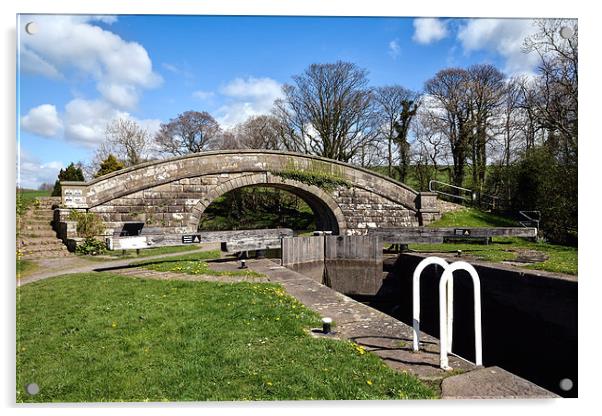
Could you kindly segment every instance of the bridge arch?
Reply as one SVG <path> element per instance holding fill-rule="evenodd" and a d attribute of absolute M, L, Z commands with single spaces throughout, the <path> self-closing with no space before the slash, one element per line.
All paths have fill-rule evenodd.
<path fill-rule="evenodd" d="M 188 224 L 188 229 L 196 229 L 203 213 L 208 206 L 216 199 L 233 190 L 253 186 L 258 186 L 271 187 L 284 190 L 293 194 L 305 201 L 312 210 L 316 219 L 316 225 L 319 230 L 330 230 L 335 234 L 344 233 L 346 230 L 346 224 L 344 215 L 337 203 L 330 195 L 314 185 L 308 185 L 298 181 L 292 180 L 285 180 L 269 173 L 261 173 L 243 176 L 241 180 L 234 179 L 217 186 L 210 191 L 196 204 L 191 213 Z"/>
<path fill-rule="evenodd" d="M 261 150 L 236 150 L 232 151 L 205 152 L 150 162 L 111 173 L 88 182 L 61 182 L 63 204 L 66 208 L 87 210 L 99 213 L 106 223 L 109 231 L 119 229 L 125 222 L 140 221 L 145 223 L 144 229 L 156 232 L 185 232 L 196 231 L 201 214 L 214 199 L 231 190 L 247 186 L 269 186 L 287 190 L 304 199 L 310 206 L 323 226 L 339 233 L 361 234 L 371 227 L 391 228 L 423 224 L 437 217 L 436 197 L 431 194 L 419 193 L 408 186 L 368 170 L 330 159 L 288 152 Z M 318 186 L 307 180 L 307 174 L 316 172 L 337 178 L 336 186 Z"/>

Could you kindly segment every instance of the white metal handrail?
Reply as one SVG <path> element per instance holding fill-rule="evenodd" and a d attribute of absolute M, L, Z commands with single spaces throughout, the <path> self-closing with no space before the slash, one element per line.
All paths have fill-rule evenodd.
<path fill-rule="evenodd" d="M 476 198 L 476 194 L 473 190 L 461 187 L 443 182 L 436 180 L 430 180 L 428 185 L 430 193 L 432 192 L 454 198 L 469 201 L 474 201 Z M 470 194 L 470 196 L 464 196 L 438 190 L 433 187 L 433 184 L 440 184 L 446 187 L 452 188 Z"/>
<path fill-rule="evenodd" d="M 439 285 L 440 328 L 440 367 L 447 370 L 450 369 L 448 361 L 448 334 L 451 338 L 451 332 L 449 332 L 449 327 L 445 326 L 447 315 L 446 311 L 449 304 L 444 293 L 448 284 L 453 278 L 453 271 L 464 270 L 470 274 L 473 282 L 474 296 L 474 315 L 475 337 L 475 364 L 482 367 L 482 342 L 481 311 L 480 280 L 477 272 L 472 265 L 463 261 L 457 261 L 447 267 L 442 274 Z"/>
<path fill-rule="evenodd" d="M 532 226 L 534 223 L 536 228 L 539 230 L 539 226 L 541 218 L 541 212 L 538 210 L 522 210 L 518 212 L 522 217 L 526 218 L 526 221 L 519 221 L 520 224 L 524 227 Z"/>
<path fill-rule="evenodd" d="M 475 354 L 475 365 L 482 366 L 482 342 L 481 311 L 480 280 L 478 274 L 472 265 L 463 261 L 458 261 L 451 264 L 439 257 L 432 256 L 422 260 L 417 266 L 413 275 L 413 351 L 419 351 L 420 322 L 420 278 L 422 273 L 427 266 L 434 264 L 441 266 L 443 270 L 439 283 L 440 338 L 440 368 L 450 370 L 447 354 L 452 351 L 453 329 L 453 271 L 464 270 L 468 272 L 473 280 L 474 294 Z"/>
<path fill-rule="evenodd" d="M 413 278 L 413 351 L 419 351 L 420 321 L 420 278 L 423 271 L 427 266 L 434 264 L 441 266 L 445 270 L 449 267 L 449 263 L 441 257 L 432 256 L 424 259 L 419 263 L 414 271 Z M 448 282 L 448 286 L 447 290 L 448 294 L 447 311 L 448 327 L 450 335 L 453 331 L 451 327 L 453 324 L 453 277 Z M 450 336 L 448 345 L 451 352 L 452 337 Z"/>

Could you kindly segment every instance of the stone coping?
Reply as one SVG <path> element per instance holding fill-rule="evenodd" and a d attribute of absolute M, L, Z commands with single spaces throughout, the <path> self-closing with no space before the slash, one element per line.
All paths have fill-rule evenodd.
<path fill-rule="evenodd" d="M 234 155 L 257 154 L 255 155 L 269 154 L 287 156 L 317 160 L 323 162 L 334 164 L 357 170 L 374 176 L 392 183 L 405 189 L 418 196 L 419 192 L 405 184 L 386 176 L 362 167 L 357 166 L 344 162 L 323 157 L 293 152 L 272 150 L 241 149 L 239 150 L 229 150 L 211 151 L 195 153 L 147 162 L 116 171 L 94 179 L 88 182 L 70 181 L 60 181 L 61 185 L 80 186 L 88 186 L 110 178 L 155 165 L 174 162 L 191 158 L 207 157 L 225 155 Z"/>

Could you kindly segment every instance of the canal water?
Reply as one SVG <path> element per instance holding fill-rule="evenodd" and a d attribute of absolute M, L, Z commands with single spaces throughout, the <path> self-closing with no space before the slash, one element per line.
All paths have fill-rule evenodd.
<path fill-rule="evenodd" d="M 481 275 L 483 346 L 483 366 L 498 366 L 564 397 L 577 397 L 577 359 L 576 284 L 572 286 L 545 282 L 530 283 L 502 273 L 494 276 Z M 411 274 L 418 259 L 409 262 L 398 259 L 385 261 L 385 276 L 383 289 L 374 296 L 351 295 L 351 297 L 412 326 L 412 281 Z M 454 279 L 454 329 L 452 352 L 474 363 L 474 330 L 472 281 L 467 277 Z M 438 283 L 440 272 L 436 273 L 432 265 L 431 273 L 423 273 L 421 284 L 421 330 L 439 339 Z M 561 388 L 571 384 L 572 388 L 568 390 Z"/>

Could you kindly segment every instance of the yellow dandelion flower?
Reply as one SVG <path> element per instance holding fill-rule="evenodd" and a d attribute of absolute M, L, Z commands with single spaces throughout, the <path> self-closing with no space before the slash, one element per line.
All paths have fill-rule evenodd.
<path fill-rule="evenodd" d="M 367 380 L 366 383 L 371 386 L 373 383 L 371 380 Z"/>

